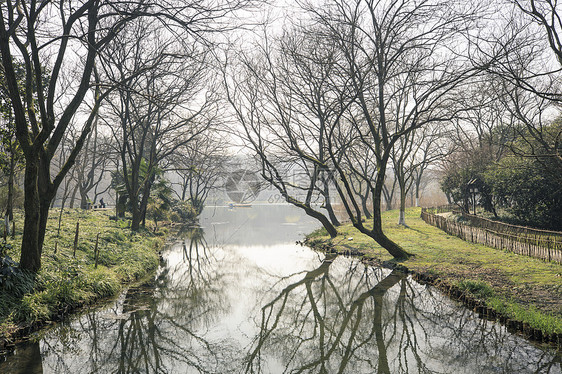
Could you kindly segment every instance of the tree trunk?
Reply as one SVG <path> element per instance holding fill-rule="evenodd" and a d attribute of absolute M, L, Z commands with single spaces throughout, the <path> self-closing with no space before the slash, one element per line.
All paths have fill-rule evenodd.
<path fill-rule="evenodd" d="M 132 215 L 131 230 L 134 231 L 138 231 L 140 227 L 140 225 L 142 218 L 141 210 L 139 208 L 138 201 L 138 197 L 132 198 L 134 197 L 130 196 L 130 203 L 132 207 Z"/>
<path fill-rule="evenodd" d="M 307 206 L 303 206 L 303 210 L 304 209 L 306 214 L 318 220 L 319 220 L 330 236 L 331 238 L 335 238 L 337 235 L 337 230 L 335 227 L 326 216 Z"/>
<path fill-rule="evenodd" d="M 147 209 L 150 196 L 152 183 L 154 183 L 155 177 L 151 177 L 145 184 L 142 197 L 139 208 L 141 216 L 141 220 L 143 228 L 145 226 Z"/>
<path fill-rule="evenodd" d="M 140 225 L 142 218 L 140 212 L 141 211 L 137 208 L 134 208 L 133 207 L 132 212 L 131 231 L 137 231 L 140 229 Z"/>
<path fill-rule="evenodd" d="M 21 268 L 33 272 L 37 272 L 41 266 L 41 250 L 39 244 L 40 208 L 40 204 L 38 188 L 38 159 L 31 157 L 26 157 L 25 175 L 24 179 L 25 185 L 24 190 L 25 194 L 24 201 L 24 225 L 22 239 L 20 263 Z"/>
<path fill-rule="evenodd" d="M 315 210 L 309 206 L 299 201 L 294 199 L 287 195 L 286 196 L 286 201 L 291 204 L 304 210 L 307 215 L 320 221 L 323 226 L 329 234 L 331 238 L 335 238 L 337 235 L 337 230 L 327 217 L 323 214 Z"/>
<path fill-rule="evenodd" d="M 7 202 L 6 215 L 11 223 L 13 220 L 13 215 L 14 193 L 14 188 L 15 166 L 15 154 L 16 150 L 12 148 L 10 158 L 10 168 L 8 178 L 8 191 Z"/>
<path fill-rule="evenodd" d="M 326 205 L 326 209 L 328 213 L 331 223 L 336 227 L 340 226 L 341 224 L 336 215 L 330 202 L 327 202 Z"/>
<path fill-rule="evenodd" d="M 14 189 L 14 185 L 15 163 L 15 153 L 14 155 L 15 150 L 12 144 L 11 148 L 10 163 L 8 178 L 8 191 L 6 207 L 6 215 L 5 213 L 6 222 L 5 231 L 7 235 L 10 234 L 11 223 L 13 220 L 13 211 Z"/>
<path fill-rule="evenodd" d="M 71 197 L 71 200 L 69 206 L 72 210 L 74 207 L 76 198 L 76 194 L 78 190 L 78 185 L 77 183 L 74 187 Z"/>
<path fill-rule="evenodd" d="M 406 194 L 403 187 L 401 185 L 400 190 L 400 200 L 399 215 L 399 219 L 398 224 L 403 226 L 407 226 L 405 218 L 406 198 Z"/>
<path fill-rule="evenodd" d="M 373 228 L 370 235 L 373 239 L 390 253 L 394 258 L 399 259 L 406 259 L 410 257 L 410 254 L 403 249 L 397 244 L 388 238 L 384 233 L 382 229 L 381 201 L 380 194 L 373 196 L 374 207 L 373 216 Z"/>
<path fill-rule="evenodd" d="M 463 200 L 463 211 L 466 213 L 470 213 L 470 201 L 471 203 L 470 197 L 465 196 Z"/>
<path fill-rule="evenodd" d="M 38 183 L 37 190 L 39 194 L 39 216 L 38 239 L 39 248 L 38 249 L 39 256 L 41 256 L 46 232 L 47 224 L 51 203 L 54 199 L 56 195 L 56 189 L 51 182 L 50 175 L 50 160 L 45 158 L 40 158 L 39 167 L 37 175 L 37 179 Z"/>
<path fill-rule="evenodd" d="M 78 188 L 80 196 L 80 208 L 85 209 L 89 208 L 88 207 L 88 197 L 86 193 L 85 194 L 83 188 L 80 187 L 80 181 L 78 184 Z"/>
<path fill-rule="evenodd" d="M 400 195 L 399 212 L 399 216 L 398 225 L 407 226 L 405 218 L 405 213 L 407 194 L 405 181 L 402 174 L 398 179 L 398 182 Z"/>
<path fill-rule="evenodd" d="M 325 206 L 329 216 L 330 220 L 334 227 L 337 227 L 341 225 L 335 213 L 331 204 L 331 201 L 330 197 L 328 180 L 327 179 L 323 177 L 322 181 L 324 186 L 323 194 L 325 201 Z"/>
<path fill-rule="evenodd" d="M 396 259 L 406 259 L 410 257 L 410 254 L 403 249 L 397 244 L 386 236 L 383 231 L 382 226 L 381 201 L 381 197 L 384 184 L 384 179 L 385 177 L 384 172 L 386 165 L 384 157 L 380 167 L 381 172 L 377 176 L 375 187 L 372 198 L 373 200 L 373 227 L 369 235 L 379 244 L 384 248 Z"/>
<path fill-rule="evenodd" d="M 41 196 L 40 201 L 40 216 L 38 236 L 39 250 L 39 256 L 41 256 L 45 237 L 48 218 L 51 203 L 52 199 L 53 201 L 52 196 L 47 196 L 45 197 Z"/>
<path fill-rule="evenodd" d="M 368 188 L 366 192 L 367 193 L 363 196 L 364 195 L 360 195 L 362 206 L 366 219 L 371 219 L 372 217 L 372 216 L 368 208 L 367 201 L 368 203 L 368 198 L 369 194 L 368 193 Z"/>
<path fill-rule="evenodd" d="M 394 196 L 395 185 L 393 184 L 392 190 L 390 192 L 386 186 L 383 187 L 383 192 L 386 205 L 386 210 L 392 210 L 393 206 L 392 205 L 393 196 Z"/>
<path fill-rule="evenodd" d="M 186 197 L 187 189 L 187 183 L 189 182 L 184 182 L 184 184 L 182 186 L 182 190 L 181 201 L 185 201 Z"/>

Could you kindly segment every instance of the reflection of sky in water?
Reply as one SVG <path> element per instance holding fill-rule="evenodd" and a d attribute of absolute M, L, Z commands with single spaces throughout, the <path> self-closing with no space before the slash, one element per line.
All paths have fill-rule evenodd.
<path fill-rule="evenodd" d="M 303 214 L 298 208 L 292 206 L 268 204 L 269 205 L 255 205 L 250 208 L 237 207 L 232 209 L 219 207 L 207 207 L 200 218 L 200 223 L 205 232 L 205 237 L 209 244 L 252 245 L 260 246 L 284 243 L 291 243 L 297 240 L 303 239 L 304 236 L 320 226 L 318 222 L 312 218 Z"/>
<path fill-rule="evenodd" d="M 220 208 L 205 212 L 201 220 L 204 230 L 193 230 L 186 234 L 187 240 L 177 243 L 164 253 L 165 262 L 150 285 L 133 289 L 120 297 L 114 305 L 99 311 L 93 311 L 49 331 L 39 343 L 27 345 L 0 367 L 2 373 L 254 373 L 335 373 L 341 371 L 347 373 L 560 373 L 560 364 L 551 352 L 538 349 L 494 323 L 481 320 L 435 291 L 388 270 L 366 267 L 357 261 L 339 257 L 332 262 L 307 248 L 295 245 L 294 241 L 302 238 L 297 229 L 307 233 L 318 224 L 288 206 L 269 206 L 231 210 Z"/>

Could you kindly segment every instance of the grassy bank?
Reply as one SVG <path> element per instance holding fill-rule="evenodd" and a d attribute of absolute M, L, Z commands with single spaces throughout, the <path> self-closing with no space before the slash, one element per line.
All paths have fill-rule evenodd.
<path fill-rule="evenodd" d="M 42 258 L 42 268 L 36 277 L 26 274 L 4 278 L 4 283 L 0 290 L 0 351 L 2 343 L 11 342 L 17 337 L 51 321 L 59 320 L 68 312 L 106 297 L 113 296 L 120 291 L 123 284 L 139 279 L 155 269 L 158 264 L 158 250 L 164 242 L 164 234 L 156 235 L 146 232 L 133 235 L 127 227 L 127 222 L 110 220 L 110 211 L 90 211 L 67 209 L 63 213 L 60 233 L 57 237 L 59 210 L 53 210 L 50 215 Z M 16 218 L 16 236 L 7 240 L 7 253 L 13 259 L 18 261 L 23 222 L 21 216 Z M 73 252 L 77 221 L 79 224 L 79 232 L 78 243 L 75 258 Z M 95 244 L 99 232 L 98 248 L 98 268 L 95 268 Z"/>
<path fill-rule="evenodd" d="M 387 235 L 415 256 L 401 263 L 411 271 L 444 289 L 454 288 L 472 300 L 476 300 L 505 318 L 539 330 L 545 335 L 562 334 L 562 265 L 517 255 L 476 244 L 468 243 L 427 224 L 420 219 L 420 208 L 408 209 L 406 219 L 408 228 L 397 225 L 399 211 L 388 211 L 383 214 L 383 225 Z M 307 242 L 311 246 L 328 248 L 339 253 L 358 255 L 371 262 L 392 261 L 392 257 L 372 240 L 348 224 L 337 229 L 341 233 L 331 241 L 324 230 L 319 230 L 309 235 Z"/>

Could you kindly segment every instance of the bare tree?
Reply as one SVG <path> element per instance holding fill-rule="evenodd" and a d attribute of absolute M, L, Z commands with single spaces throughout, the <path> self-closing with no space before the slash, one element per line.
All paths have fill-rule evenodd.
<path fill-rule="evenodd" d="M 79 137 L 63 168 L 56 175 L 51 176 L 50 164 L 69 128 L 79 108 L 87 98 L 93 75 L 97 57 L 131 19 L 146 16 L 168 23 L 170 32 L 177 34 L 186 31 L 203 38 L 208 31 L 220 29 L 220 19 L 249 1 L 199 1 L 177 2 L 170 0 L 151 1 L 147 0 L 119 1 L 97 0 L 67 1 L 3 1 L 0 7 L 2 14 L 0 21 L 0 51 L 8 89 L 15 118 L 16 136 L 25 156 L 25 218 L 20 263 L 23 268 L 35 272 L 41 267 L 41 256 L 49 207 L 57 189 L 72 166 L 86 139 L 100 104 L 108 93 L 107 86 L 99 86 L 91 104 L 92 110 L 86 120 Z M 21 60 L 25 67 L 25 80 L 23 85 L 18 85 L 14 65 L 16 58 Z M 62 77 L 68 74 L 76 78 L 71 87 L 61 87 Z M 62 89 L 66 89 L 60 100 L 56 100 Z"/>
<path fill-rule="evenodd" d="M 386 207 L 386 210 L 392 210 L 393 208 L 394 198 L 396 190 L 397 180 L 394 176 L 395 175 L 390 175 L 385 178 L 385 182 L 382 189 L 382 194 L 384 198 Z"/>
<path fill-rule="evenodd" d="M 349 175 L 353 192 L 359 197 L 364 214 L 367 219 L 373 218 L 368 204 L 372 203 L 371 199 L 372 193 L 372 186 L 370 182 L 374 179 L 377 172 L 376 158 L 369 147 L 365 145 L 363 141 L 359 139 L 350 147 L 344 152 L 344 156 L 352 171 Z"/>
<path fill-rule="evenodd" d="M 484 182 L 484 172 L 487 167 L 499 161 L 504 155 L 513 139 L 516 125 L 515 118 L 510 112 L 505 104 L 508 97 L 505 91 L 505 83 L 497 76 L 485 74 L 482 79 L 471 84 L 455 93 L 452 105 L 458 107 L 458 115 L 452 123 L 446 135 L 449 143 L 443 146 L 447 154 L 440 162 L 444 175 L 442 182 L 442 188 L 450 198 L 454 196 L 454 200 L 459 203 L 462 209 L 468 211 L 469 201 L 475 197 L 469 190 L 469 183 L 476 185 L 479 191 L 479 199 L 484 208 L 497 215 L 492 195 Z"/>
<path fill-rule="evenodd" d="M 363 224 L 361 208 L 353 193 L 352 182 L 345 164 L 334 163 L 341 181 L 340 196 L 354 226 L 363 233 L 371 237 L 396 258 L 409 257 L 408 253 L 386 236 L 382 230 L 381 213 L 381 196 L 392 151 L 398 142 L 415 130 L 433 123 L 443 123 L 449 120 L 453 114 L 445 110 L 449 92 L 476 72 L 462 62 L 458 49 L 457 36 L 471 26 L 472 9 L 465 9 L 458 2 L 410 1 L 388 1 L 374 2 L 359 0 L 351 2 L 335 0 L 327 2 L 323 7 L 307 6 L 314 20 L 324 28 L 324 33 L 341 51 L 343 57 L 342 68 L 352 85 L 355 98 L 345 121 L 337 121 L 330 132 L 328 149 L 332 151 L 333 160 L 337 160 L 336 150 L 344 149 L 349 139 L 363 139 L 376 158 L 377 172 L 371 184 L 373 212 L 372 227 Z"/>
<path fill-rule="evenodd" d="M 516 155 L 523 157 L 530 157 L 537 160 L 542 165 L 549 176 L 562 182 L 562 159 L 559 154 L 562 150 L 562 127 L 558 123 L 560 112 L 558 103 L 517 87 L 507 90 L 502 102 L 508 112 L 512 116 L 513 126 L 509 129 L 513 132 L 511 138 L 507 139 L 505 147 L 509 146 L 509 150 Z"/>
<path fill-rule="evenodd" d="M 75 166 L 80 197 L 80 207 L 85 209 L 90 201 L 95 203 L 100 195 L 108 191 L 110 184 L 103 186 L 101 184 L 107 174 L 109 163 L 110 165 L 111 137 L 102 135 L 98 130 L 98 124 L 99 120 L 97 117 L 94 121 L 93 128 L 86 140 L 83 151 L 79 156 Z"/>
<path fill-rule="evenodd" d="M 562 169 L 562 128 L 553 133 L 551 128 L 544 127 L 544 115 L 540 124 L 527 120 L 523 120 L 523 113 L 518 113 L 514 104 L 518 99 L 514 96 L 527 97 L 532 94 L 545 105 L 549 101 L 549 106 L 559 106 L 562 101 L 562 92 L 560 88 L 560 79 L 562 71 L 562 53 L 560 33 L 562 32 L 562 24 L 559 5 L 554 0 L 532 0 L 526 1 L 510 0 L 500 5 L 510 11 L 507 15 L 503 8 L 496 12 L 503 15 L 504 21 L 494 29 L 490 26 L 489 34 L 477 39 L 478 48 L 474 58 L 480 63 L 481 59 L 487 59 L 493 63 L 486 64 L 486 71 L 496 76 L 499 81 L 503 82 L 503 95 L 507 92 L 509 107 L 515 111 L 515 116 L 524 130 L 518 134 L 532 142 L 537 142 L 542 145 L 541 158 L 548 154 L 557 166 L 559 173 Z M 494 34 L 498 27 L 502 30 L 500 37 Z"/>
<path fill-rule="evenodd" d="M 391 155 L 395 178 L 398 184 L 400 196 L 399 213 L 399 225 L 407 226 L 405 217 L 406 197 L 413 187 L 416 198 L 416 206 L 418 206 L 421 182 L 425 172 L 430 165 L 443 158 L 447 153 L 447 148 L 442 144 L 448 130 L 441 124 L 424 127 L 411 132 L 403 137 L 396 143 Z"/>
<path fill-rule="evenodd" d="M 209 194 L 214 190 L 221 186 L 221 181 L 224 180 L 225 169 L 225 165 L 228 158 L 226 154 L 226 144 L 224 140 L 207 134 L 205 135 L 196 137 L 178 149 L 178 151 L 173 157 L 170 167 L 168 171 L 173 172 L 179 177 L 180 181 L 176 183 L 171 183 L 179 186 L 180 192 L 176 193 L 179 199 L 183 201 L 189 201 L 196 210 L 198 214 L 202 211 Z"/>
<path fill-rule="evenodd" d="M 527 1 L 513 0 L 512 1 L 523 13 L 527 15 L 541 26 L 546 34 L 546 38 L 551 49 L 554 53 L 561 66 L 562 64 L 562 36 L 560 35 L 562 32 L 562 21 L 560 11 L 560 9 L 556 0 L 531 0 Z"/>
<path fill-rule="evenodd" d="M 218 110 L 215 97 L 207 78 L 208 50 L 196 46 L 179 48 L 174 38 L 166 37 L 164 29 L 150 26 L 149 21 L 140 20 L 132 24 L 117 37 L 111 47 L 105 72 L 115 81 L 123 81 L 125 77 L 134 75 L 135 78 L 120 86 L 108 104 L 108 116 L 103 117 L 112 131 L 117 145 L 120 159 L 120 181 L 126 192 L 132 211 L 131 229 L 137 231 L 144 220 L 150 195 L 151 187 L 159 170 L 166 169 L 164 163 L 167 159 L 197 136 L 210 129 L 217 118 Z M 120 126 L 114 126 L 107 121 L 117 122 Z M 142 73 L 135 72 L 140 67 Z"/>
<path fill-rule="evenodd" d="M 253 56 L 245 55 L 240 60 L 241 71 L 225 73 L 225 84 L 228 99 L 243 130 L 242 137 L 259 159 L 262 177 L 279 191 L 286 201 L 302 209 L 310 216 L 319 220 L 332 238 L 337 235 L 336 227 L 339 223 L 331 206 L 330 193 L 333 173 L 328 162 L 330 157 L 326 149 L 327 121 L 334 121 L 334 113 L 340 111 L 341 101 L 338 97 L 326 95 L 334 66 L 334 48 L 321 39 L 302 33 L 294 33 L 286 35 L 272 46 L 267 39 L 262 46 L 258 46 L 259 53 Z M 318 202 L 327 209 L 328 217 L 317 208 Z M 233 71 L 235 64 L 229 64 Z"/>
<path fill-rule="evenodd" d="M 14 203 L 17 185 L 16 184 L 16 177 L 18 173 L 18 168 L 21 172 L 22 155 L 19 149 L 15 135 L 12 111 L 9 103 L 4 102 L 1 109 L 0 130 L 0 168 L 4 176 L 7 177 L 6 183 L 7 191 L 5 203 L 4 226 L 4 231 L 7 235 L 11 229 L 11 224 L 14 218 Z"/>

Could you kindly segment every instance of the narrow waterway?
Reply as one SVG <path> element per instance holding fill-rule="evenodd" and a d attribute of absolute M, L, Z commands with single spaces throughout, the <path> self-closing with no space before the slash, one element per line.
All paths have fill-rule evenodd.
<path fill-rule="evenodd" d="M 85 313 L 42 333 L 36 341 L 20 347 L 0 365 L 0 373 L 437 373 L 561 373 L 561 358 L 552 349 L 531 344 L 498 324 L 484 320 L 431 287 L 421 285 L 400 273 L 384 269 L 365 266 L 355 259 L 327 257 L 294 243 L 319 225 L 295 208 L 283 205 L 266 205 L 247 208 L 207 208 L 200 219 L 201 227 L 187 230 L 181 240 L 168 249 L 154 279 L 141 286 L 127 290 L 110 306 Z"/>

